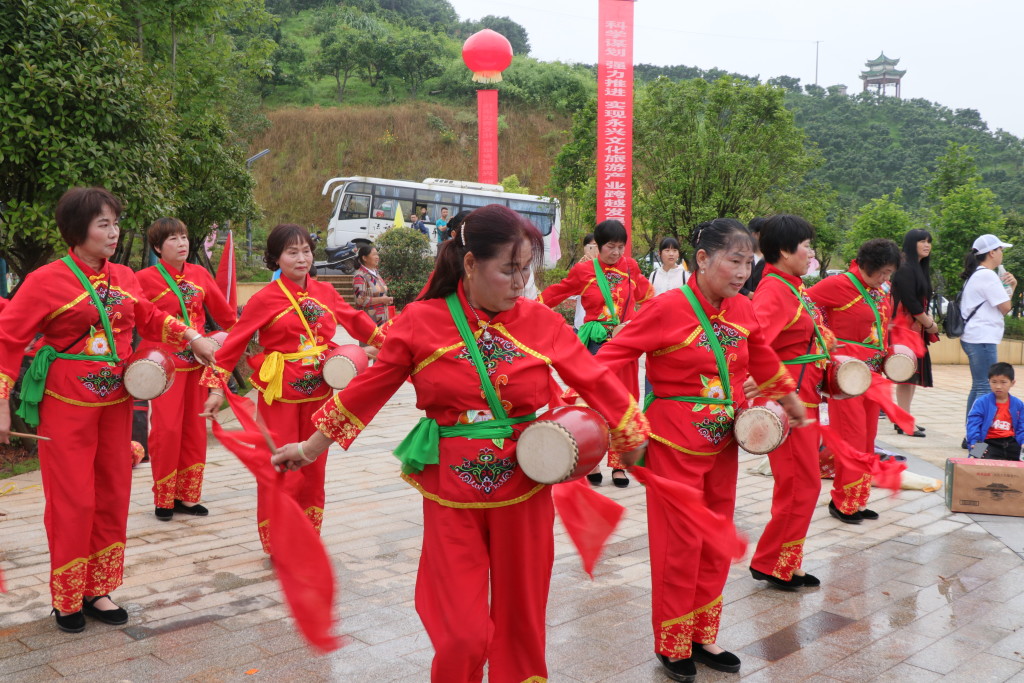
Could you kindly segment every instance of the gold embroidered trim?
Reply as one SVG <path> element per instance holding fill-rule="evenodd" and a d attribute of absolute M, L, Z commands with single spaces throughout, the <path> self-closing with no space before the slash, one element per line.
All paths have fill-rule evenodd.
<path fill-rule="evenodd" d="M 367 342 L 371 346 L 380 349 L 385 341 L 385 336 L 380 327 L 376 327 L 371 334 Z"/>
<path fill-rule="evenodd" d="M 300 399 L 286 399 L 279 397 L 274 398 L 274 402 L 279 402 L 291 404 L 299 404 L 303 403 L 323 400 L 331 395 L 330 389 L 328 392 L 321 394 L 317 396 Z M 254 389 L 255 389 L 262 394 L 264 389 L 254 383 L 251 383 Z"/>
<path fill-rule="evenodd" d="M 342 404 L 337 394 L 334 398 L 335 409 L 343 415 L 344 419 L 361 431 L 365 429 L 365 424 Z"/>
<path fill-rule="evenodd" d="M 437 349 L 422 361 L 416 365 L 411 374 L 414 375 L 423 370 L 426 366 L 435 361 L 450 351 L 463 347 L 464 343 L 461 341 L 450 346 Z"/>
<path fill-rule="evenodd" d="M 296 302 L 300 304 L 307 299 L 313 301 L 322 309 L 331 316 L 337 325 L 337 320 L 332 310 L 327 306 L 314 297 L 309 296 L 308 293 L 304 293 L 300 292 L 296 298 Z M 273 318 L 264 327 L 264 329 L 275 323 L 285 315 L 295 310 L 296 309 L 289 304 L 287 308 Z"/>
<path fill-rule="evenodd" d="M 127 395 L 117 400 L 106 402 L 83 402 L 59 395 L 47 389 L 44 393 L 65 403 L 83 407 L 102 407 L 119 404 L 130 399 L 131 395 Z"/>
<path fill-rule="evenodd" d="M 832 309 L 835 311 L 843 311 L 849 308 L 855 304 L 863 298 L 859 293 L 853 300 L 843 306 Z"/>
<path fill-rule="evenodd" d="M 70 302 L 63 305 L 48 315 L 45 319 L 45 321 L 50 321 L 66 311 L 72 308 L 85 299 L 89 295 L 84 292 Z"/>
<path fill-rule="evenodd" d="M 768 380 L 758 385 L 758 390 L 761 391 L 779 382 L 783 375 L 789 376 L 789 372 L 784 366 L 780 364 L 779 368 L 774 376 L 773 376 Z"/>
<path fill-rule="evenodd" d="M 724 441 L 725 446 L 718 450 L 710 452 L 701 452 L 690 450 L 672 442 L 652 432 L 650 438 L 660 442 L 674 449 L 689 455 L 700 456 L 714 456 L 722 452 L 731 442 L 733 438 L 731 432 L 728 438 Z"/>
<path fill-rule="evenodd" d="M 686 615 L 665 621 L 661 625 L 662 628 L 667 628 L 696 617 L 702 613 L 713 609 L 723 601 L 723 596 L 719 595 L 716 599 L 704 606 L 696 609 Z"/>
<path fill-rule="evenodd" d="M 524 502 L 546 486 L 543 484 L 538 484 L 528 492 L 516 498 L 505 501 L 497 502 L 459 502 L 446 500 L 441 498 L 435 494 L 427 492 L 421 485 L 410 476 L 403 473 L 401 477 L 421 494 L 425 498 L 446 507 L 458 509 L 478 509 L 504 507 Z"/>
<path fill-rule="evenodd" d="M 505 327 L 502 323 L 497 323 L 490 326 L 494 329 L 498 331 L 518 348 L 523 351 L 531 355 L 549 365 L 551 365 L 551 359 L 528 347 L 512 335 Z M 479 338 L 483 331 L 481 328 L 474 333 L 475 338 Z"/>

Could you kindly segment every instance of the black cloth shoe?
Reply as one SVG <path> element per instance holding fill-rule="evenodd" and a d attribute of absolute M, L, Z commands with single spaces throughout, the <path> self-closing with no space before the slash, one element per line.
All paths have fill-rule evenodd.
<path fill-rule="evenodd" d="M 859 511 L 851 514 L 846 514 L 839 511 L 832 500 L 830 501 L 828 507 L 830 515 L 843 522 L 849 524 L 861 524 L 863 520 L 863 516 Z"/>
<path fill-rule="evenodd" d="M 793 579 L 800 579 L 803 587 L 813 588 L 814 587 L 819 587 L 821 583 L 818 578 L 808 573 L 801 575 L 795 575 L 794 573 Z"/>
<path fill-rule="evenodd" d="M 603 474 L 600 472 L 585 475 L 587 479 L 592 485 L 600 485 L 603 480 Z"/>
<path fill-rule="evenodd" d="M 876 520 L 879 518 L 879 514 L 872 510 L 866 508 L 859 511 L 860 516 L 864 519 L 869 520 Z"/>
<path fill-rule="evenodd" d="M 615 486 L 619 488 L 624 488 L 629 485 L 630 481 L 624 470 L 620 469 L 613 469 L 612 474 L 612 481 Z M 621 474 L 621 477 L 617 477 L 616 474 Z"/>
<path fill-rule="evenodd" d="M 112 610 L 101 610 L 94 607 L 94 603 L 98 600 L 104 597 L 110 598 L 109 594 L 90 598 L 83 598 L 83 611 L 91 617 L 109 625 L 122 625 L 128 622 L 128 614 L 126 610 L 120 607 Z"/>
<path fill-rule="evenodd" d="M 962 441 L 961 445 L 961 449 L 966 450 L 968 450 L 969 446 L 965 437 Z"/>
<path fill-rule="evenodd" d="M 677 661 L 671 661 L 664 655 L 658 653 L 656 655 L 670 679 L 684 683 L 693 683 L 696 679 L 696 665 L 693 658 L 681 659 Z"/>
<path fill-rule="evenodd" d="M 794 576 L 789 580 L 784 580 L 769 574 L 763 573 L 750 566 L 750 573 L 755 580 L 764 581 L 768 582 L 768 584 L 781 590 L 794 591 L 803 585 L 802 577 Z"/>
<path fill-rule="evenodd" d="M 201 504 L 197 504 L 190 506 L 185 505 L 182 501 L 176 499 L 173 511 L 177 513 L 186 514 L 196 516 L 207 516 L 210 511 Z"/>
<path fill-rule="evenodd" d="M 716 654 L 709 653 L 702 644 L 694 642 L 692 645 L 692 659 L 714 670 L 731 673 L 735 673 L 740 671 L 741 663 L 739 658 L 733 653 L 726 651 Z"/>
<path fill-rule="evenodd" d="M 155 507 L 155 515 L 159 520 L 164 521 L 168 521 L 172 519 L 174 510 L 175 509 L 169 508 Z"/>
<path fill-rule="evenodd" d="M 85 618 L 82 610 L 61 616 L 58 610 L 54 608 L 51 613 L 55 616 L 56 626 L 62 631 L 70 633 L 78 633 L 83 631 L 86 626 Z"/>
<path fill-rule="evenodd" d="M 919 427 L 915 427 L 915 430 L 913 434 L 911 434 L 912 437 L 925 438 L 926 436 L 923 428 Z M 896 433 L 903 435 L 906 433 L 898 426 L 894 425 Z"/>

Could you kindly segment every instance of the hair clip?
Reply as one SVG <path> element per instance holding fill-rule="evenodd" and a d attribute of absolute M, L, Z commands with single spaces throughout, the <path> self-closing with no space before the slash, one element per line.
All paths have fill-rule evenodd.
<path fill-rule="evenodd" d="M 462 228 L 460 232 L 462 245 L 463 247 L 467 246 L 465 233 L 467 225 L 467 222 L 463 221 Z"/>

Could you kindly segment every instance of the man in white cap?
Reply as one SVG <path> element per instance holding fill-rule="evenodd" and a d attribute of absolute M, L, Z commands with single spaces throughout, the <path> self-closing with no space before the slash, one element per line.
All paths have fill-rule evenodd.
<path fill-rule="evenodd" d="M 1012 308 L 1012 295 L 1017 283 L 1016 278 L 1002 268 L 1003 249 L 1013 246 L 992 234 L 983 234 L 975 240 L 965 260 L 965 268 L 961 276 L 965 281 L 960 306 L 961 314 L 966 322 L 960 342 L 969 360 L 972 378 L 972 383 L 967 402 L 968 415 L 974 402 L 980 396 L 989 392 L 988 379 L 989 368 L 998 360 L 997 351 L 1004 332 L 1004 318 Z M 967 447 L 965 438 L 962 447 Z"/>

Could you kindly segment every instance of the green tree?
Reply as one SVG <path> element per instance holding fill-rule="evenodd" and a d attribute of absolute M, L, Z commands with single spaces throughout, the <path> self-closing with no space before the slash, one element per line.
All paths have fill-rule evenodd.
<path fill-rule="evenodd" d="M 871 200 L 868 204 L 860 208 L 844 241 L 843 252 L 847 259 L 852 259 L 863 242 L 875 238 L 888 238 L 901 245 L 904 234 L 916 226 L 913 217 L 902 207 L 903 193 L 898 187 L 892 194 Z"/>
<path fill-rule="evenodd" d="M 375 243 L 380 255 L 380 273 L 387 282 L 390 294 L 395 300 L 395 304 L 400 308 L 414 299 L 426 283 L 433 266 L 428 238 L 418 231 L 403 227 L 389 228 Z"/>
<path fill-rule="evenodd" d="M 165 106 L 171 94 L 157 82 L 136 51 L 116 38 L 121 25 L 101 3 L 84 0 L 8 0 L 0 17 L 0 117 L 4 131 L 0 138 L 0 255 L 9 261 L 14 272 L 21 276 L 44 264 L 62 243 L 53 218 L 54 203 L 68 187 L 78 185 L 103 185 L 122 198 L 126 205 L 123 228 L 137 229 L 174 206 L 167 177 L 174 155 L 173 120 Z"/>
<path fill-rule="evenodd" d="M 971 182 L 981 180 L 974 157 L 969 146 L 949 141 L 946 148 L 946 153 L 936 159 L 936 169 L 928 183 L 924 186 L 926 198 L 931 206 L 936 209 L 940 206 L 942 198 L 954 190 Z"/>
<path fill-rule="evenodd" d="M 954 189 L 943 197 L 934 222 L 936 247 L 933 253 L 933 263 L 936 263 L 950 293 L 959 287 L 964 255 L 979 235 L 988 233 L 1002 235 L 1005 223 L 1003 213 L 992 190 L 982 186 L 974 179 Z"/>
<path fill-rule="evenodd" d="M 768 85 L 773 85 L 784 88 L 788 91 L 796 93 L 801 93 L 801 88 L 800 79 L 784 75 L 776 77 L 770 78 L 767 82 Z"/>
<path fill-rule="evenodd" d="M 325 35 L 321 38 L 319 49 L 312 64 L 313 73 L 319 77 L 330 76 L 336 80 L 336 94 L 339 104 L 343 101 L 346 88 L 349 79 L 363 63 L 363 57 L 359 50 L 353 29 L 347 25 L 341 25 Z"/>
<path fill-rule="evenodd" d="M 531 49 L 527 30 L 520 24 L 506 16 L 487 15 L 478 21 L 465 21 L 460 24 L 456 33 L 457 37 L 464 39 L 477 32 L 484 29 L 490 29 L 500 34 L 509 40 L 514 55 L 527 56 Z"/>
<path fill-rule="evenodd" d="M 451 56 L 446 49 L 445 42 L 437 35 L 411 28 L 404 28 L 396 31 L 394 55 L 391 65 L 391 72 L 406 84 L 412 97 L 416 98 L 420 88 L 427 79 L 442 75 L 444 58 Z"/>

